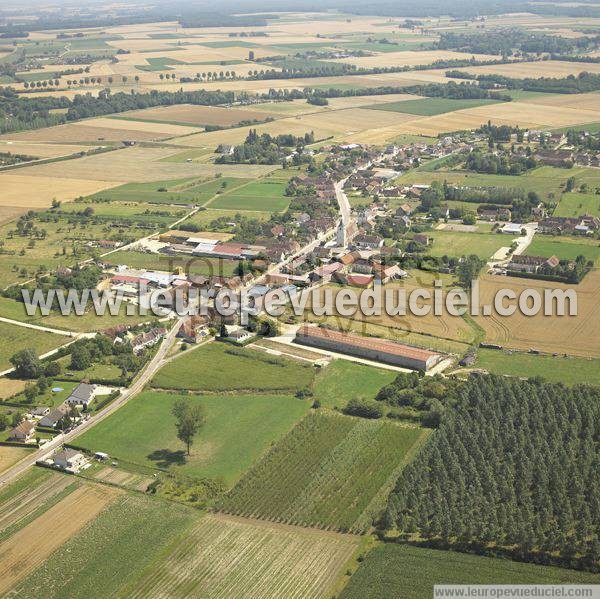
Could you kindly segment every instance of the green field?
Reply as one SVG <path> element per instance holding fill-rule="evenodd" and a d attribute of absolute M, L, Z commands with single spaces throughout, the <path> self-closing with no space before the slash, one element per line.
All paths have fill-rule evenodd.
<path fill-rule="evenodd" d="M 201 205 L 205 203 L 214 196 L 216 192 L 220 189 L 224 182 L 232 186 L 244 183 L 247 180 L 224 177 L 207 181 L 196 178 L 191 178 L 150 182 L 146 183 L 129 183 L 91 195 L 92 199 L 160 204 L 162 203 L 188 205 L 192 204 Z M 162 188 L 166 191 L 158 191 Z"/>
<path fill-rule="evenodd" d="M 571 176 L 575 177 L 576 186 L 586 182 L 591 189 L 600 186 L 600 170 L 586 167 L 575 167 L 571 169 L 564 169 L 547 166 L 542 166 L 519 176 L 482 174 L 460 170 L 441 170 L 430 172 L 418 170 L 412 170 L 403 175 L 396 180 L 396 184 L 426 184 L 436 181 L 444 182 L 446 180 L 449 184 L 476 187 L 506 187 L 538 192 L 542 199 L 548 198 L 549 194 L 554 194 L 555 201 L 560 197 L 567 180 Z"/>
<path fill-rule="evenodd" d="M 151 564 L 137 580 L 133 580 L 123 595 L 132 599 L 144 599 L 148 597 L 169 597 L 173 599 L 186 599 L 193 597 L 206 599 L 245 598 L 322 598 L 339 576 L 358 543 L 355 537 L 265 523 L 209 514 L 188 531 L 158 560 Z"/>
<path fill-rule="evenodd" d="M 2 346 L 0 349 L 0 371 L 11 368 L 12 366 L 9 361 L 10 357 L 17 352 L 23 349 L 33 348 L 38 355 L 42 355 L 65 344 L 69 341 L 68 337 L 51 333 L 27 328 L 3 322 L 0 322 L 0 339 L 2 339 Z"/>
<path fill-rule="evenodd" d="M 510 244 L 510 240 L 506 237 L 496 233 L 460 232 L 437 230 L 427 233 L 433 241 L 428 248 L 428 253 L 436 257 L 441 257 L 445 255 L 452 257 L 459 257 L 466 255 L 474 254 L 483 259 L 490 258 L 496 251 L 502 247 Z"/>
<path fill-rule="evenodd" d="M 285 194 L 286 183 L 274 181 L 255 181 L 231 191 L 227 191 L 210 202 L 210 208 L 246 211 L 261 211 L 280 212 L 284 210 L 288 207 L 290 200 Z"/>
<path fill-rule="evenodd" d="M 600 216 L 600 194 L 586 193 L 564 193 L 554 212 L 554 216 L 567 217 L 578 217 L 585 215 Z"/>
<path fill-rule="evenodd" d="M 381 104 L 377 104 L 365 107 L 369 109 L 380 110 L 426 116 L 432 116 L 454 111 L 497 103 L 497 100 L 483 99 L 464 100 L 441 98 L 427 98 L 423 99 L 407 100 Z"/>
<path fill-rule="evenodd" d="M 149 72 L 159 71 L 172 70 L 171 65 L 175 65 L 184 64 L 183 62 L 178 60 L 171 57 L 153 57 L 146 59 L 148 65 L 136 65 L 136 69 Z"/>
<path fill-rule="evenodd" d="M 555 237 L 551 236 L 537 234 L 534 238 L 532 242 L 526 250 L 525 255 L 549 257 L 554 255 L 561 259 L 574 259 L 579 255 L 583 255 L 589 260 L 596 262 L 600 259 L 600 242 L 582 237 L 567 237 L 559 236 Z"/>
<path fill-rule="evenodd" d="M 494 374 L 527 377 L 540 376 L 550 382 L 562 383 L 572 385 L 586 383 L 600 386 L 600 360 L 570 357 L 528 354 L 518 352 L 510 354 L 500 350 L 478 349 L 476 367 L 484 369 Z"/>
<path fill-rule="evenodd" d="M 392 597 L 399 599 L 432 599 L 434 584 L 597 584 L 597 575 L 562 568 L 515 562 L 505 559 L 484 557 L 396 544 L 382 544 L 369 553 L 340 596 L 340 599 L 386 599 Z"/>
<path fill-rule="evenodd" d="M 380 388 L 393 381 L 396 375 L 393 371 L 381 369 L 340 359 L 337 359 L 318 373 L 313 384 L 314 400 L 320 401 L 322 407 L 343 409 L 351 399 L 372 400 Z"/>
<path fill-rule="evenodd" d="M 176 504 L 141 496 L 127 494 L 118 499 L 80 532 L 65 543 L 15 589 L 15 596 L 30 598 L 50 595 L 56 599 L 87 599 L 91 597 L 114 597 L 132 577 L 159 556 L 163 550 L 197 519 L 198 513 L 193 510 Z M 69 568 L 65 568 L 66 563 L 72 564 Z"/>
<path fill-rule="evenodd" d="M 202 347 L 191 350 L 175 359 L 162 368 L 152 381 L 152 386 L 163 389 L 185 389 L 214 392 L 227 391 L 283 391 L 294 392 L 310 385 L 313 377 L 313 366 L 292 360 L 266 355 L 256 350 L 236 348 L 227 343 L 214 342 Z"/>
<path fill-rule="evenodd" d="M 327 527 L 342 531 L 365 532 L 384 507 L 387 495 L 403 467 L 412 457 L 419 442 L 427 436 L 424 429 L 403 427 L 383 420 L 369 420 L 344 416 L 330 412 L 321 413 L 317 412 L 306 417 L 245 476 L 222 502 L 221 509 L 234 514 L 269 519 L 306 526 Z"/>
<path fill-rule="evenodd" d="M 276 441 L 289 430 L 309 409 L 309 403 L 290 396 L 244 395 L 194 396 L 148 391 L 133 399 L 111 416 L 77 439 L 77 444 L 92 451 L 105 451 L 111 455 L 140 465 L 163 469 L 167 469 L 193 477 L 221 478 L 229 487 Z M 180 396 L 190 401 L 200 403 L 205 407 L 206 422 L 196 439 L 189 457 L 185 453 L 185 447 L 176 437 L 175 420 L 171 412 L 174 403 Z"/>

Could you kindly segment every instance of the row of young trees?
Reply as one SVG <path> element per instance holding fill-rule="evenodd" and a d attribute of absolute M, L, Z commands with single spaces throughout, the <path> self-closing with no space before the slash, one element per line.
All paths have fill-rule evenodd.
<path fill-rule="evenodd" d="M 535 379 L 527 381 L 493 376 L 474 375 L 468 380 L 452 410 L 446 412 L 439 428 L 417 457 L 403 472 L 390 496 L 385 521 L 386 526 L 397 528 L 409 538 L 414 534 L 430 545 L 509 555 L 522 559 L 585 569 L 597 569 L 600 556 L 599 526 L 600 522 L 600 459 L 597 443 L 597 427 L 600 420 L 600 390 L 584 385 L 568 388 L 561 384 L 547 384 Z"/>

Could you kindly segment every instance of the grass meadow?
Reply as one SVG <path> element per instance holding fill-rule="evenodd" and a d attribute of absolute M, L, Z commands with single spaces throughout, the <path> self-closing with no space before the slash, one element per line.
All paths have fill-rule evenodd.
<path fill-rule="evenodd" d="M 218 392 L 233 391 L 265 391 L 292 392 L 310 385 L 314 374 L 312 366 L 288 359 L 265 355 L 255 350 L 237 348 L 228 343 L 214 342 L 202 347 L 193 349 L 177 357 L 161 369 L 152 381 L 152 387 L 166 389 Z"/>
<path fill-rule="evenodd" d="M 600 257 L 600 243 L 596 240 L 589 239 L 582 237 L 573 237 L 540 235 L 536 235 L 526 251 L 526 255 L 549 257 L 554 255 L 561 259 L 574 259 L 579 255 L 583 255 L 589 260 L 597 262 Z"/>
<path fill-rule="evenodd" d="M 218 209 L 248 211 L 261 211 L 280 212 L 286 209 L 291 199 L 284 195 L 286 186 L 283 182 L 258 180 L 223 193 L 210 202 L 210 207 Z"/>
<path fill-rule="evenodd" d="M 563 194 L 557 207 L 554 212 L 554 216 L 569 217 L 578 217 L 584 215 L 600 216 L 600 194 L 571 192 Z"/>
<path fill-rule="evenodd" d="M 77 439 L 77 444 L 91 451 L 104 451 L 115 457 L 145 466 L 167 470 L 193 477 L 221 478 L 229 487 L 276 441 L 293 427 L 295 423 L 307 413 L 309 406 L 307 402 L 288 395 L 227 395 L 199 396 L 147 391 L 126 404 L 120 410 Z M 190 457 L 185 454 L 185 447 L 176 437 L 175 419 L 170 411 L 178 398 L 203 405 L 207 422 L 196 437 Z"/>
<path fill-rule="evenodd" d="M 467 99 L 463 100 L 442 98 L 428 98 L 424 99 L 407 100 L 389 103 L 377 104 L 365 107 L 371 109 L 389 111 L 424 116 L 432 116 L 454 111 L 497 103 L 497 100 L 481 99 Z"/>

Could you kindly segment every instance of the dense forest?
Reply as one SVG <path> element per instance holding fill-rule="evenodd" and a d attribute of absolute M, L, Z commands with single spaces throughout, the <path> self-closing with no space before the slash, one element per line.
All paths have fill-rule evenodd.
<path fill-rule="evenodd" d="M 473 75 L 466 73 L 462 73 L 463 78 L 468 78 L 478 81 L 481 87 L 488 87 L 492 89 L 496 89 L 500 86 L 509 89 L 522 89 L 526 91 L 535 91 L 551 93 L 560 93 L 569 94 L 586 93 L 600 90 L 600 75 L 584 71 L 576 75 L 570 75 L 564 78 L 550 78 L 544 77 L 535 79 L 531 78 L 517 79 L 493 74 Z"/>
<path fill-rule="evenodd" d="M 444 417 L 439 428 L 417 457 L 403 472 L 390 498 L 385 520 L 388 527 L 396 527 L 410 539 L 415 532 L 425 544 L 487 553 L 508 554 L 522 560 L 557 564 L 582 569 L 597 569 L 600 547 L 598 526 L 600 522 L 600 463 L 597 444 L 600 415 L 600 390 L 587 386 L 567 387 L 561 384 L 550 385 L 534 379 L 529 381 L 492 376 L 473 375 L 461 390 L 461 398 Z"/>

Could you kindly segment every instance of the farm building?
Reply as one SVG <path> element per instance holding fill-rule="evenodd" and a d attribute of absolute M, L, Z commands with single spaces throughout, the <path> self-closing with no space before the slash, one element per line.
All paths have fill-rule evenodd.
<path fill-rule="evenodd" d="M 381 339 L 362 337 L 319 327 L 305 325 L 298 330 L 296 334 L 295 342 L 302 344 L 347 354 L 375 361 L 413 369 L 426 371 L 433 367 L 443 358 L 441 354 L 418 348 Z"/>
<path fill-rule="evenodd" d="M 67 448 L 55 454 L 52 459 L 53 465 L 57 468 L 68 471 L 77 472 L 87 463 L 86 457 L 80 452 L 71 448 Z"/>
<path fill-rule="evenodd" d="M 94 395 L 95 386 L 90 384 L 81 383 L 73 390 L 70 396 L 66 399 L 66 403 L 73 405 L 81 405 L 87 408 L 93 399 Z"/>

